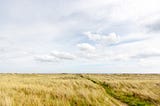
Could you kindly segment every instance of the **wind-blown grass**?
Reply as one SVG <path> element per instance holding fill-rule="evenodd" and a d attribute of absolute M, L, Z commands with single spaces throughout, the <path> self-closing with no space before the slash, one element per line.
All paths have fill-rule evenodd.
<path fill-rule="evenodd" d="M 82 75 L 74 74 L 0 74 L 0 106 L 128 106 L 126 105 L 135 106 L 160 106 L 160 75 L 111 75 L 103 74 L 105 75 L 89 74 L 80 74 Z"/>
<path fill-rule="evenodd" d="M 131 106 L 159 106 L 160 104 L 160 75 L 131 75 L 126 74 L 122 75 L 100 75 L 99 77 L 96 75 L 91 75 L 87 76 L 90 81 L 95 82 L 102 86 L 106 91 L 108 94 L 117 99 Z"/>
<path fill-rule="evenodd" d="M 20 75 L 14 74 L 16 75 L 6 74 L 1 74 L 0 77 L 1 78 L 0 83 L 0 106 L 77 106 L 90 106 L 88 105 L 98 106 L 108 104 L 106 105 L 110 106 L 114 105 L 106 96 L 103 88 L 97 85 L 92 83 L 92 82 L 85 79 L 83 79 L 75 75 L 46 75 L 35 74 L 33 75 L 28 75 L 22 74 L 24 75 Z"/>

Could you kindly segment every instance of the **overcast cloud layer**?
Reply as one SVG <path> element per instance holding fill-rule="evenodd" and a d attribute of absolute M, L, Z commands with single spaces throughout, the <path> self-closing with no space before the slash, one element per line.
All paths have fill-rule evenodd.
<path fill-rule="evenodd" d="M 7 72 L 34 73 L 83 73 L 81 72 L 90 73 L 160 73 L 160 1 L 158 0 L 45 0 L 4 0 L 0 2 L 0 73 Z"/>

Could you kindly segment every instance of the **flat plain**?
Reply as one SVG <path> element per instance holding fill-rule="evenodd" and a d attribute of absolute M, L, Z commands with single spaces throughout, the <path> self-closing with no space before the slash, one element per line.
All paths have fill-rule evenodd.
<path fill-rule="evenodd" d="M 0 74 L 0 106 L 160 106 L 160 74 Z"/>

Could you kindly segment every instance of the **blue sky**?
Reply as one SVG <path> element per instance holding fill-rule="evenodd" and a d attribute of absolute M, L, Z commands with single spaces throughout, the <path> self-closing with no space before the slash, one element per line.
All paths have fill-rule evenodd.
<path fill-rule="evenodd" d="M 6 72 L 29 73 L 160 73 L 160 13 L 159 0 L 86 0 L 45 0 L 0 0 L 0 72 L 2 73 Z"/>

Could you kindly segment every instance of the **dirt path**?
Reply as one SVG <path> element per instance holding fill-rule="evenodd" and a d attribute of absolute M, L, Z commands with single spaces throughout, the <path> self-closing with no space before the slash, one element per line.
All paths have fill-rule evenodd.
<path fill-rule="evenodd" d="M 111 103 L 112 101 L 115 105 L 116 106 L 127 106 L 129 105 L 115 98 L 109 94 L 108 94 L 105 86 L 98 82 L 90 78 L 83 75 L 79 75 L 80 77 L 90 81 L 94 83 L 95 84 L 96 84 L 100 86 L 105 90 L 107 98 L 111 100 Z"/>

